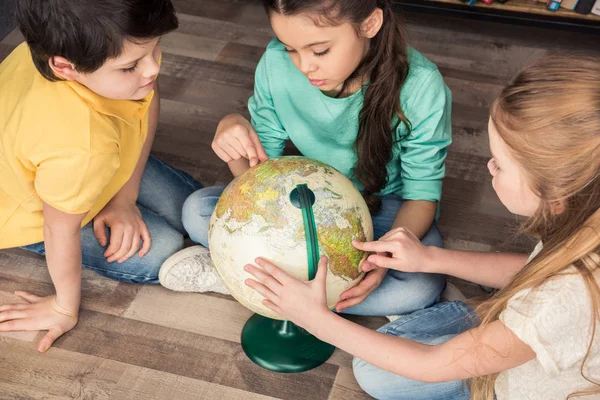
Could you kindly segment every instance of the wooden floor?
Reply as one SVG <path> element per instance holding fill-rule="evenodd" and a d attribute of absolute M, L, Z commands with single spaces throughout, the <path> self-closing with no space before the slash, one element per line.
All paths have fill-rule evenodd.
<path fill-rule="evenodd" d="M 78 326 L 58 340 L 53 348 L 42 356 L 35 351 L 35 343 L 41 336 L 37 332 L 0 334 L 0 399 L 236 399 L 367 399 L 353 379 L 350 356 L 338 350 L 324 366 L 302 374 L 284 375 L 269 372 L 254 365 L 245 356 L 239 344 L 240 329 L 251 313 L 230 297 L 213 294 L 184 294 L 171 292 L 159 286 L 122 284 L 103 278 L 87 270 L 84 274 L 82 310 Z M 516 235 L 517 220 L 503 209 L 490 186 L 486 163 L 489 155 L 486 134 L 488 107 L 505 82 L 528 60 L 551 51 L 598 51 L 598 37 L 576 33 L 410 14 L 405 16 L 413 45 L 438 65 L 453 93 L 453 116 L 454 142 L 449 153 L 440 224 L 447 246 L 454 248 L 485 250 L 529 250 L 530 242 Z M 164 62 L 161 73 L 162 109 L 153 152 L 162 159 L 190 173 L 207 185 L 230 179 L 227 169 L 211 151 L 210 144 L 218 119 L 230 112 L 246 113 L 246 101 L 252 92 L 254 67 L 272 35 L 261 6 L 252 0 L 176 0 L 181 28 L 163 39 Z M 49 295 L 53 291 L 44 260 L 19 250 L 0 251 L 0 305 L 14 301 L 13 291 L 24 289 L 40 295 Z M 22 40 L 16 31 L 0 42 L 0 61 Z M 360 321 L 374 328 L 382 324 L 384 320 L 375 318 Z M 462 286 L 474 294 L 477 287 Z"/>

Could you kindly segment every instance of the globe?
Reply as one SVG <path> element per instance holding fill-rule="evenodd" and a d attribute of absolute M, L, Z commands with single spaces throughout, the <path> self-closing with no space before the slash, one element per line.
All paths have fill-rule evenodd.
<path fill-rule="evenodd" d="M 247 264 L 255 264 L 256 257 L 261 257 L 274 263 L 296 279 L 309 280 L 319 256 L 324 254 L 329 260 L 326 282 L 327 304 L 330 309 L 337 303 L 342 292 L 356 285 L 365 276 L 360 267 L 367 255 L 352 246 L 351 240 L 368 241 L 373 240 L 373 227 L 369 210 L 360 193 L 349 179 L 329 165 L 308 158 L 294 156 L 273 158 L 254 167 L 236 178 L 228 185 L 218 201 L 211 217 L 209 232 L 209 245 L 211 256 L 217 272 L 234 298 L 243 305 L 254 312 L 271 319 L 284 319 L 279 315 L 262 304 L 263 297 L 244 283 L 247 278 L 254 278 L 242 268 Z"/>

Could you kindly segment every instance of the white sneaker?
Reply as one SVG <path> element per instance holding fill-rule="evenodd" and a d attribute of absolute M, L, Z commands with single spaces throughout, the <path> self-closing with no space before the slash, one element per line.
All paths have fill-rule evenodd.
<path fill-rule="evenodd" d="M 205 292 L 210 291 L 225 294 L 229 294 L 229 292 L 222 282 L 215 269 L 210 256 L 209 249 L 198 245 L 186 248 L 174 254 L 165 261 L 161 267 L 159 273 L 159 280 L 161 285 L 171 290 L 186 292 Z"/>

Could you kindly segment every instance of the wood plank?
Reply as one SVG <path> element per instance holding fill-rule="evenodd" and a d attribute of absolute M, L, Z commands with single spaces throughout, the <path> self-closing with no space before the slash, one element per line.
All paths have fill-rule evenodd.
<path fill-rule="evenodd" d="M 0 338 L 0 399 L 25 399 L 36 398 L 53 399 L 82 398 L 91 399 L 109 399 L 112 387 L 117 383 L 125 368 L 125 364 L 110 362 L 97 358 L 53 348 L 43 355 L 37 352 L 34 344 Z"/>
<path fill-rule="evenodd" d="M 216 128 L 216 122 L 200 130 L 194 130 L 176 127 L 161 123 L 158 126 L 154 144 L 155 149 L 160 149 L 160 151 L 154 151 L 153 154 L 162 160 L 177 168 L 184 170 L 190 174 L 205 185 L 212 185 L 218 181 L 222 181 L 222 176 L 226 177 L 226 181 L 230 181 L 231 175 L 226 164 L 219 159 L 211 148 L 210 144 Z"/>
<path fill-rule="evenodd" d="M 168 46 L 163 48 L 164 57 L 161 67 L 161 74 L 164 74 L 179 78 L 200 81 L 206 81 L 223 84 L 231 86 L 237 86 L 253 90 L 254 78 L 254 69 L 236 65 L 231 65 L 214 62 L 209 60 L 199 59 L 182 55 L 171 53 L 171 48 Z"/>
<path fill-rule="evenodd" d="M 168 50 L 169 53 L 204 60 L 215 60 L 218 55 L 228 42 L 220 40 L 186 34 L 175 31 L 163 36 L 161 39 L 161 47 Z"/>
<path fill-rule="evenodd" d="M 203 152 L 205 147 L 212 152 L 210 148 L 216 128 L 217 124 L 216 122 L 196 127 L 193 129 L 174 126 L 163 122 L 159 122 L 154 143 L 157 144 L 156 140 L 161 140 L 155 147 L 166 153 L 178 154 L 180 150 L 186 150 L 182 153 L 190 152 L 190 147 L 194 151 Z M 218 163 L 220 159 L 216 156 L 211 161 Z"/>
<path fill-rule="evenodd" d="M 230 113 L 247 113 L 247 100 L 254 94 L 252 89 L 216 82 L 178 78 L 165 74 L 160 76 L 161 94 L 161 99 L 168 99 L 191 104 L 204 105 L 209 112 L 213 115 L 221 117 Z"/>
<path fill-rule="evenodd" d="M 239 343 L 241 330 L 243 326 L 253 313 L 229 296 L 222 298 L 206 294 L 174 292 L 160 286 L 153 286 L 147 285 L 141 289 L 136 298 L 124 313 L 124 317 L 138 321 L 149 322 L 154 324 L 208 336 L 233 342 Z M 156 303 L 157 298 L 162 300 Z"/>
<path fill-rule="evenodd" d="M 0 62 L 1 62 L 13 51 L 15 47 L 11 45 L 5 44 L 0 43 Z"/>
<path fill-rule="evenodd" d="M 487 110 L 489 109 L 493 102 L 501 92 L 504 85 L 500 85 L 495 83 L 490 83 L 474 82 L 470 80 L 463 79 L 459 79 L 452 77 L 444 77 L 445 82 L 452 92 L 453 101 L 459 104 L 469 104 L 472 106 L 485 108 Z"/>
<path fill-rule="evenodd" d="M 477 106 L 466 103 L 453 102 L 452 121 L 453 129 L 457 128 L 455 127 L 472 129 L 474 133 L 485 134 L 484 138 L 487 138 L 487 131 L 489 119 L 489 109 L 485 107 Z M 487 147 L 487 140 L 483 139 L 481 142 Z"/>
<path fill-rule="evenodd" d="M 18 28 L 16 28 L 8 34 L 0 43 L 7 45 L 9 45 L 15 47 L 25 41 L 24 36 L 23 36 Z"/>
<path fill-rule="evenodd" d="M 253 364 L 244 354 L 239 344 L 193 333 L 96 312 L 82 310 L 77 328 L 69 332 L 55 342 L 57 348 L 165 372 L 172 374 L 205 381 L 254 393 L 283 398 L 291 398 L 322 399 L 327 397 L 339 368 L 331 364 L 325 364 L 313 370 L 297 374 L 280 374 L 268 371 Z M 197 315 L 204 310 L 196 310 Z"/>
<path fill-rule="evenodd" d="M 483 196 L 486 192 L 485 185 L 479 185 L 469 181 L 447 177 L 444 184 L 444 193 L 441 205 L 441 214 L 438 224 L 444 238 L 450 238 L 472 242 L 489 244 L 496 250 L 524 252 L 530 252 L 533 248 L 533 241 L 519 234 L 517 217 L 507 213 L 506 217 L 486 214 L 485 202 L 482 208 L 482 200 L 488 199 L 489 195 Z"/>
<path fill-rule="evenodd" d="M 244 66 L 250 68 L 255 68 L 265 50 L 265 48 L 230 42 L 223 48 L 216 59 L 216 61 L 223 63 Z"/>
<path fill-rule="evenodd" d="M 268 18 L 263 8 L 259 3 L 245 1 L 241 2 L 214 0 L 203 0 L 200 2 L 193 0 L 178 0 L 176 3 L 176 11 L 180 13 L 218 20 L 241 23 L 249 27 L 264 27 L 268 25 Z"/>
<path fill-rule="evenodd" d="M 111 400 L 128 400 L 132 399 L 155 400 L 173 399 L 180 400 L 194 400 L 198 399 L 209 400 L 236 400 L 240 399 L 257 400 L 264 400 L 275 399 L 273 397 L 252 393 L 242 390 L 180 376 L 140 367 L 128 366 L 111 393 Z"/>
<path fill-rule="evenodd" d="M 446 176 L 450 178 L 454 178 L 472 182 L 480 185 L 483 187 L 491 187 L 491 176 L 487 167 L 489 156 L 481 156 L 473 152 L 469 153 L 465 152 L 451 151 L 449 149 L 446 161 Z M 455 142 L 454 146 L 458 146 Z M 493 196 L 489 198 L 493 200 Z"/>
<path fill-rule="evenodd" d="M 448 164 L 455 160 L 459 163 L 461 162 L 460 158 L 464 155 L 468 155 L 469 159 L 466 163 L 482 163 L 475 166 L 486 169 L 487 162 L 491 156 L 488 139 L 487 125 L 479 124 L 481 127 L 466 127 L 453 124 L 452 129 L 452 143 L 448 150 Z M 450 170 L 455 167 L 447 164 L 446 168 Z M 460 112 L 457 110 L 453 112 L 454 116 Z M 487 113 L 484 115 L 487 117 Z"/>
<path fill-rule="evenodd" d="M 460 37 L 460 33 L 456 33 L 459 38 L 449 37 L 445 39 L 439 37 L 435 40 L 436 32 L 428 32 L 420 35 L 413 35 L 410 43 L 425 56 L 442 70 L 451 71 L 461 70 L 465 74 L 469 74 L 495 77 L 491 80 L 499 83 L 506 82 L 523 66 L 534 58 L 545 54 L 548 50 L 525 46 L 503 46 L 509 48 L 503 48 L 502 44 L 495 44 L 479 40 L 467 39 L 467 35 Z M 438 33 L 443 35 L 443 30 Z M 474 47 L 478 51 L 473 51 Z"/>
<path fill-rule="evenodd" d="M 5 292 L 13 292 L 17 290 L 24 290 L 40 296 L 47 296 L 54 293 L 54 288 L 47 270 L 45 259 L 24 257 L 17 253 L 2 251 L 0 255 L 0 291 Z M 82 308 L 99 311 L 119 316 L 128 307 L 142 286 L 119 282 L 105 278 L 90 270 L 84 268 L 82 275 Z"/>
<path fill-rule="evenodd" d="M 177 156 L 172 154 L 153 151 L 152 154 L 156 156 L 163 161 L 176 168 L 186 171 L 205 186 L 211 186 L 219 182 L 228 182 L 232 179 L 231 174 L 225 163 L 221 167 L 216 167 L 212 163 L 201 158 L 200 159 Z"/>
<path fill-rule="evenodd" d="M 176 127 L 181 127 L 189 130 L 200 129 L 204 129 L 204 127 L 210 127 L 210 131 L 214 132 L 217 125 L 222 116 L 216 116 L 211 113 L 209 108 L 202 105 L 195 105 L 167 99 L 161 99 L 160 122 Z"/>
<path fill-rule="evenodd" d="M 65 399 L 69 398 L 126 400 L 135 399 L 154 400 L 173 398 L 178 400 L 209 399 L 236 400 L 240 398 L 255 400 L 267 400 L 273 397 L 250 393 L 237 389 L 136 366 L 54 348 L 43 354 L 37 353 L 30 345 L 0 339 L 0 399 L 38 398 L 51 399 Z"/>
<path fill-rule="evenodd" d="M 178 16 L 180 24 L 178 32 L 196 36 L 210 38 L 238 44 L 260 47 L 264 48 L 273 37 L 273 33 L 269 25 L 263 25 L 256 27 L 247 27 L 243 22 L 237 23 L 201 17 L 180 13 Z"/>
<path fill-rule="evenodd" d="M 331 392 L 328 398 L 330 400 L 354 400 L 373 399 L 362 390 L 356 381 L 351 367 L 343 367 L 339 369 Z"/>
<path fill-rule="evenodd" d="M 248 319 L 253 313 L 237 302 L 233 297 L 209 293 L 202 294 L 194 293 L 180 293 L 171 291 L 159 286 L 145 285 L 123 316 L 131 319 L 199 334 L 233 342 L 240 343 L 242 329 Z M 375 330 L 388 321 L 381 317 L 374 317 L 346 316 L 352 321 Z M 337 350 L 328 362 L 328 363 L 340 366 L 350 366 L 352 357 L 344 352 Z M 162 299 L 157 303 L 156 298 Z M 201 314 L 197 310 L 202 310 Z"/>
<path fill-rule="evenodd" d="M 193 0 L 180 0 L 176 2 L 176 11 L 180 14 L 186 14 L 205 18 L 215 20 L 234 21 L 238 21 L 243 18 L 244 12 L 248 9 L 243 5 L 236 4 L 229 2 L 219 2 L 207 0 L 201 2 L 197 2 Z"/>
<path fill-rule="evenodd" d="M 445 65 L 438 64 L 438 69 L 444 78 L 449 77 L 466 80 L 473 82 L 479 82 L 487 84 L 494 84 L 502 86 L 506 85 L 509 80 L 509 76 L 499 75 L 492 75 L 487 70 L 484 72 L 479 72 L 472 70 L 466 70 Z"/>

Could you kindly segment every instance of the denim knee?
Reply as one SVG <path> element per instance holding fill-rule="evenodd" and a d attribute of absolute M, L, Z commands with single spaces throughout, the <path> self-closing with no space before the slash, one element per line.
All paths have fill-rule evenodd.
<path fill-rule="evenodd" d="M 370 396 L 379 400 L 469 400 L 470 396 L 469 390 L 466 382 L 460 381 L 456 381 L 433 383 L 427 383 L 409 379 L 378 368 L 358 358 L 353 358 L 353 371 L 356 379 L 360 387 Z"/>
<path fill-rule="evenodd" d="M 160 268 L 166 259 L 183 248 L 184 242 L 183 235 L 173 228 L 169 229 L 163 229 L 157 234 L 152 235 L 152 244 L 149 252 L 141 258 L 136 254 L 124 262 L 120 264 L 116 262 L 108 263 L 102 254 L 83 254 L 83 262 L 86 267 L 95 271 L 101 275 L 119 281 L 131 283 L 158 283 L 158 275 Z"/>
<path fill-rule="evenodd" d="M 421 241 L 425 246 L 436 246 L 434 247 L 444 248 L 444 242 L 440 232 L 437 225 L 437 222 L 434 222 L 431 227 L 429 231 L 424 235 Z"/>
<path fill-rule="evenodd" d="M 217 202 L 224 188 L 220 186 L 215 187 L 209 187 L 203 188 L 191 194 L 186 200 L 183 205 L 182 216 L 182 222 L 185 229 L 188 234 L 193 241 L 202 245 L 208 248 L 208 233 L 211 217 Z"/>
<path fill-rule="evenodd" d="M 353 372 L 356 380 L 362 390 L 372 397 L 379 400 L 388 399 L 403 399 L 418 400 L 413 395 L 423 383 L 411 380 L 376 367 L 356 357 L 353 360 Z M 425 399 L 428 397 L 421 397 Z"/>
<path fill-rule="evenodd" d="M 162 230 L 158 236 L 152 238 L 152 245 L 150 250 L 141 260 L 147 266 L 144 269 L 144 275 L 157 278 L 159 269 L 166 260 L 169 257 L 182 249 L 184 245 L 184 236 L 175 229 L 171 229 L 167 230 Z"/>
<path fill-rule="evenodd" d="M 423 276 L 418 278 L 423 280 L 421 284 L 423 288 L 422 296 L 425 301 L 427 307 L 435 304 L 439 302 L 442 293 L 446 285 L 446 276 L 439 274 L 423 274 Z"/>
<path fill-rule="evenodd" d="M 406 273 L 394 270 L 389 270 L 387 275 L 391 275 L 390 278 L 395 278 L 402 282 L 408 282 L 409 286 L 405 283 L 404 288 L 404 296 L 410 296 L 415 307 L 411 312 L 429 307 L 438 302 L 446 284 L 446 275 L 423 273 Z"/>

